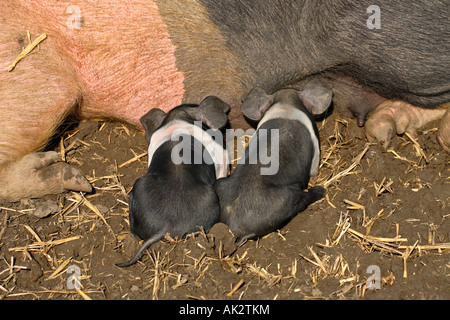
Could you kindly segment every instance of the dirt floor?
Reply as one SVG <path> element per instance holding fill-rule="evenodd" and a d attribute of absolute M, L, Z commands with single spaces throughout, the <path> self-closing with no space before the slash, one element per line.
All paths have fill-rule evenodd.
<path fill-rule="evenodd" d="M 449 253 L 450 231 L 450 158 L 436 142 L 436 123 L 420 135 L 418 148 L 407 136 L 395 138 L 389 151 L 383 151 L 379 145 L 368 145 L 364 138 L 364 130 L 357 127 L 355 120 L 334 114 L 318 123 L 321 137 L 322 159 L 320 174 L 310 183 L 325 185 L 328 191 L 327 197 L 306 209 L 281 230 L 256 241 L 249 241 L 236 249 L 226 226 L 218 224 L 207 234 L 200 232 L 182 240 L 167 239 L 152 246 L 134 266 L 123 269 L 114 265 L 131 257 L 140 245 L 129 232 L 128 213 L 128 195 L 136 179 L 146 172 L 146 143 L 143 133 L 119 123 L 84 122 L 66 129 L 54 142 L 54 148 L 63 155 L 66 161 L 81 169 L 95 188 L 94 194 L 70 193 L 14 203 L 0 203 L 0 299 L 276 299 L 450 299 L 450 257 Z M 379 280 L 377 289 L 370 288 L 369 279 Z"/>

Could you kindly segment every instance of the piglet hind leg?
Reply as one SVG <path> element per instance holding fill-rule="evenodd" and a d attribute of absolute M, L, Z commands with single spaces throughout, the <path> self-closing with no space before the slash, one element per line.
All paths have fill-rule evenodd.
<path fill-rule="evenodd" d="M 297 204 L 296 211 L 300 212 L 304 210 L 311 204 L 321 199 L 325 196 L 326 192 L 326 189 L 320 186 L 315 186 L 302 193 L 301 197 Z"/>

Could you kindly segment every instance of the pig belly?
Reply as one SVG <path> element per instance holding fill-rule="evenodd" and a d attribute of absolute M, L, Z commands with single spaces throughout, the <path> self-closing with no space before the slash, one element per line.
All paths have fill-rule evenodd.
<path fill-rule="evenodd" d="M 29 1 L 25 2 L 11 0 L 0 3 L 0 11 L 6 19 L 0 26 L 4 37 L 8 37 L 9 43 L 0 44 L 0 48 L 7 51 L 7 58 L 0 60 L 0 67 L 3 71 L 29 43 L 25 32 L 30 31 L 32 40 L 44 32 L 48 36 L 30 55 L 39 55 L 40 50 L 49 51 L 56 62 L 67 65 L 77 80 L 81 97 L 79 105 L 72 111 L 82 118 L 106 118 L 119 119 L 140 127 L 139 118 L 152 108 L 157 107 L 167 111 L 181 103 L 184 92 L 184 74 L 175 66 L 175 47 L 169 39 L 169 34 L 156 5 L 153 1 L 134 1 L 130 2 L 104 1 L 59 1 L 46 5 L 39 1 Z M 27 71 L 29 57 L 25 57 L 11 74 Z M 32 88 L 34 83 L 30 81 L 27 85 Z"/>
<path fill-rule="evenodd" d="M 87 2 L 79 3 L 84 23 L 76 36 L 79 49 L 75 54 L 76 58 L 80 63 L 78 73 L 85 89 L 84 96 L 85 104 L 81 110 L 81 116 L 85 118 L 110 118 L 119 119 L 140 127 L 139 119 L 152 108 L 160 108 L 166 112 L 181 103 L 184 93 L 184 74 L 176 68 L 175 47 L 170 41 L 167 27 L 164 23 L 156 5 L 153 1 L 137 1 L 127 2 L 97 1 L 95 7 Z M 67 2 L 68 7 L 73 2 Z"/>
<path fill-rule="evenodd" d="M 80 33 L 77 37 L 81 47 L 80 53 L 77 60 L 82 61 L 79 72 L 86 91 L 85 96 L 86 104 L 82 109 L 82 116 L 87 118 L 98 117 L 116 118 L 130 123 L 136 126 L 140 126 L 139 119 L 152 108 L 157 107 L 167 112 L 174 107 L 181 104 L 184 93 L 184 74 L 175 66 L 175 47 L 169 39 L 169 34 L 154 2 L 150 1 L 117 2 L 113 5 L 107 1 L 98 1 L 96 8 L 84 3 L 81 12 L 85 12 L 83 16 L 85 25 L 80 29 Z M 101 11 L 102 18 L 97 18 Z"/>

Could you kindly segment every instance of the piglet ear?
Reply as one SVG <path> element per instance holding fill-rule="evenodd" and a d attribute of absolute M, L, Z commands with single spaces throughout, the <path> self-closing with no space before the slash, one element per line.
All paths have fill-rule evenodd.
<path fill-rule="evenodd" d="M 251 120 L 259 121 L 267 110 L 273 103 L 273 95 L 268 95 L 262 88 L 256 87 L 251 90 L 248 94 L 243 96 L 242 101 L 241 110 L 244 115 Z"/>
<path fill-rule="evenodd" d="M 159 109 L 155 108 L 153 109 L 152 109 L 146 114 L 140 118 L 140 121 L 143 126 L 144 127 L 147 141 L 150 142 L 151 135 L 160 127 L 162 123 L 166 116 L 166 113 Z"/>
<path fill-rule="evenodd" d="M 305 106 L 311 114 L 316 115 L 322 114 L 326 110 L 327 110 L 331 103 L 333 94 L 331 85 L 329 85 L 317 79 L 309 81 L 302 90 L 298 91 L 298 95 L 301 100 Z"/>
<path fill-rule="evenodd" d="M 203 100 L 197 108 L 192 108 L 189 112 L 192 117 L 197 120 L 201 121 L 206 124 L 209 128 L 217 130 L 223 127 L 227 124 L 228 120 L 227 114 L 230 110 L 230 106 L 219 98 L 214 96 L 208 96 Z"/>

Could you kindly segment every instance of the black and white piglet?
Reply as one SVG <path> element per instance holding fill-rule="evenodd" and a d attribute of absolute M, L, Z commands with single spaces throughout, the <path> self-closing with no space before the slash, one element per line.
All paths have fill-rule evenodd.
<path fill-rule="evenodd" d="M 149 142 L 148 156 L 149 164 L 147 173 L 136 181 L 130 194 L 129 205 L 130 212 L 129 216 L 131 232 L 138 237 L 146 240 L 132 259 L 127 262 L 116 265 L 120 267 L 126 267 L 135 263 L 143 252 L 154 243 L 160 240 L 168 233 L 173 237 L 182 237 L 187 234 L 198 231 L 203 227 L 206 232 L 219 220 L 219 200 L 213 186 L 216 179 L 227 176 L 228 170 L 228 155 L 223 147 L 223 141 L 216 141 L 210 129 L 218 130 L 227 124 L 228 119 L 226 114 L 230 109 L 229 105 L 216 97 L 211 96 L 206 98 L 198 105 L 182 105 L 173 109 L 167 114 L 159 109 L 152 109 L 140 119 L 146 131 L 146 137 Z"/>
<path fill-rule="evenodd" d="M 255 88 L 244 98 L 241 108 L 245 116 L 256 121 L 260 120 L 256 131 L 250 140 L 244 154 L 230 177 L 218 180 L 214 185 L 220 200 L 221 222 L 227 224 L 239 243 L 249 239 L 263 236 L 278 229 L 283 226 L 310 204 L 322 198 L 326 192 L 324 188 L 317 186 L 306 190 L 311 175 L 317 174 L 320 157 L 319 139 L 318 132 L 315 122 L 300 98 L 303 93 L 292 89 L 283 89 L 270 96 L 260 88 Z M 330 93 L 316 99 L 308 100 L 314 104 L 308 107 L 311 111 L 325 110 L 331 101 L 331 91 L 327 91 Z"/>

